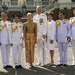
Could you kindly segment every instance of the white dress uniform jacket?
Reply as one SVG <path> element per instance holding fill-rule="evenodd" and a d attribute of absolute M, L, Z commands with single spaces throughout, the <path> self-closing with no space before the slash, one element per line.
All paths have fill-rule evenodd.
<path fill-rule="evenodd" d="M 12 30 L 13 28 L 12 33 L 12 42 L 14 45 L 18 45 L 22 44 L 23 32 L 23 24 L 19 22 L 20 23 L 17 23 L 13 22 L 12 25 Z"/>
<path fill-rule="evenodd" d="M 33 21 L 37 23 L 37 29 L 38 27 L 37 32 L 38 30 L 37 35 L 37 39 L 41 39 L 42 37 L 42 35 L 46 35 L 47 33 L 47 18 L 45 14 L 41 13 L 40 15 L 36 14 L 35 16 L 34 14 Z"/>
<path fill-rule="evenodd" d="M 11 31 L 10 33 L 11 29 L 11 22 L 7 21 L 4 22 L 3 19 L 0 23 L 0 40 L 1 44 L 7 44 L 11 43 Z"/>
<path fill-rule="evenodd" d="M 56 22 L 52 20 L 49 22 L 48 20 L 47 32 L 47 44 L 48 50 L 54 50 L 55 48 L 55 40 L 56 28 Z M 50 45 L 50 40 L 53 40 L 53 43 L 51 44 Z"/>

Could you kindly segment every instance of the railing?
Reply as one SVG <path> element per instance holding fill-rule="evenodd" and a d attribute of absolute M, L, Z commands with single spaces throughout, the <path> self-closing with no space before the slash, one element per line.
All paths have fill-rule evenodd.
<path fill-rule="evenodd" d="M 26 1 L 26 5 L 34 5 L 34 1 Z"/>
<path fill-rule="evenodd" d="M 26 5 L 49 5 L 53 3 L 53 1 L 26 1 Z"/>
<path fill-rule="evenodd" d="M 11 5 L 18 5 L 18 2 L 17 1 L 13 1 L 12 0 Z"/>
<path fill-rule="evenodd" d="M 48 6 L 45 8 L 43 8 L 43 12 L 47 11 L 53 8 L 54 8 L 54 4 L 53 4 L 49 6 Z"/>
<path fill-rule="evenodd" d="M 43 6 L 44 5 L 51 5 L 54 1 L 55 0 L 43 1 L 38 0 L 34 1 L 27 1 L 24 3 L 28 6 L 32 6 L 31 5 L 35 6 L 39 5 Z M 7 5 L 12 5 L 10 6 L 17 5 L 22 5 L 24 2 L 13 1 L 9 2 L 10 1 L 5 2 L 0 1 L 0 6 L 4 3 Z"/>

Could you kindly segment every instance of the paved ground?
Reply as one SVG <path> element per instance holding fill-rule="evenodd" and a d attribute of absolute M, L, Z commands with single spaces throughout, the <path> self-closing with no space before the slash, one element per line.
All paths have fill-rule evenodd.
<path fill-rule="evenodd" d="M 23 48 L 22 53 L 22 64 L 24 68 L 23 69 L 15 70 L 14 68 L 12 69 L 4 70 L 2 67 L 1 54 L 0 55 L 0 75 L 75 75 L 75 67 L 67 66 L 69 67 L 61 67 L 55 66 L 57 65 L 51 66 L 47 65 L 39 67 L 40 66 L 36 67 L 32 68 L 34 69 L 25 69 L 25 66 L 26 68 L 28 64 L 25 62 L 25 51 Z M 68 64 L 69 66 L 72 62 L 72 50 L 70 46 L 68 49 Z M 59 55 L 57 47 L 55 50 L 55 57 L 54 55 L 55 64 L 59 63 L 58 62 L 58 57 Z M 46 55 L 47 53 L 46 58 L 46 63 L 49 63 L 50 58 L 48 50 L 47 51 L 47 52 Z M 13 64 L 12 53 L 11 51 L 10 62 L 12 66 Z M 35 52 L 35 60 L 34 65 L 37 61 L 36 54 L 36 50 Z"/>

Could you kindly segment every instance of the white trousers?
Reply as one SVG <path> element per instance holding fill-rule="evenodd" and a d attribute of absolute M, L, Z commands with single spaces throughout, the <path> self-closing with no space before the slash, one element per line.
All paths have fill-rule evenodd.
<path fill-rule="evenodd" d="M 46 54 L 46 49 L 45 51 L 46 45 L 44 44 L 46 44 L 45 40 L 44 43 L 42 39 L 38 39 L 37 42 L 37 51 L 38 63 L 45 64 Z"/>
<path fill-rule="evenodd" d="M 2 59 L 3 66 L 5 66 L 9 65 L 9 61 L 10 53 L 10 45 L 1 45 L 1 49 Z"/>
<path fill-rule="evenodd" d="M 67 64 L 67 43 L 63 42 L 58 42 L 59 55 L 60 57 L 59 63 L 62 64 Z"/>
<path fill-rule="evenodd" d="M 73 54 L 73 65 L 75 65 L 75 40 L 72 40 L 71 42 Z"/>
<path fill-rule="evenodd" d="M 22 45 L 13 45 L 12 49 L 13 53 L 13 58 L 14 64 L 15 66 L 20 65 L 21 65 L 21 57 L 22 49 Z"/>

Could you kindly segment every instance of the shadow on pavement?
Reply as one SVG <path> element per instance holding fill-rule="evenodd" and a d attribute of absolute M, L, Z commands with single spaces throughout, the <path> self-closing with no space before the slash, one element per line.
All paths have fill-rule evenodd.
<path fill-rule="evenodd" d="M 7 69 L 6 71 L 8 72 L 3 71 L 1 72 L 0 70 L 0 75 L 15 75 L 15 69 Z"/>
<path fill-rule="evenodd" d="M 57 66 L 53 65 L 53 66 L 46 65 L 42 67 L 46 68 L 44 69 L 48 69 L 48 70 L 53 72 L 54 73 L 56 74 L 54 75 L 75 75 L 75 67 L 69 66 L 66 67 L 62 66 Z"/>
<path fill-rule="evenodd" d="M 9 75 L 7 73 L 1 72 L 0 71 L 0 75 Z"/>
<path fill-rule="evenodd" d="M 75 75 L 75 67 L 67 66 L 69 67 L 62 67 L 64 66 L 59 67 L 54 65 L 55 66 L 44 65 L 46 66 L 38 67 L 34 67 L 31 69 L 24 69 L 26 68 L 20 69 L 15 70 L 17 69 L 9 69 L 8 68 L 7 73 L 3 72 L 0 72 L 0 75 Z"/>
<path fill-rule="evenodd" d="M 61 75 L 57 73 L 57 74 L 43 67 L 35 67 L 31 69 L 23 69 L 19 70 L 21 69 L 17 70 L 17 75 Z"/>

